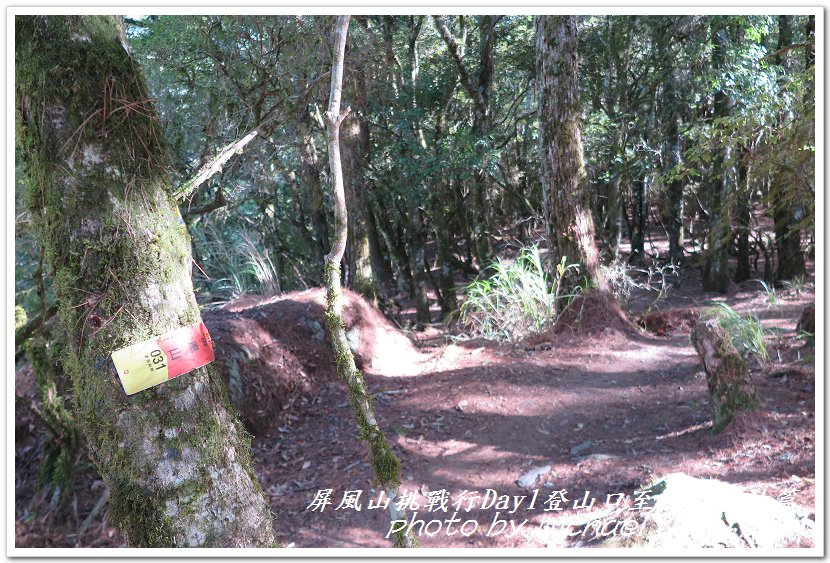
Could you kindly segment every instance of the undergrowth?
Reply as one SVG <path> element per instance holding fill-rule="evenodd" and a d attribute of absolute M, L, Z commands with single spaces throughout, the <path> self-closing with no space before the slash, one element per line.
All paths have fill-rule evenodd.
<path fill-rule="evenodd" d="M 231 301 L 250 294 L 269 295 L 281 293 L 277 269 L 269 253 L 254 235 L 239 230 L 228 235 L 211 226 L 194 231 L 193 241 L 202 275 L 194 278 L 209 296 L 209 300 L 215 304 Z"/>
<path fill-rule="evenodd" d="M 464 288 L 466 299 L 461 308 L 459 320 L 469 336 L 499 341 L 511 341 L 518 340 L 543 330 L 554 323 L 559 311 L 581 291 L 579 285 L 565 293 L 561 291 L 564 279 L 578 270 L 578 264 L 568 264 L 566 256 L 558 263 L 553 280 L 546 274 L 539 248 L 535 245 L 523 248 L 515 262 L 499 258 L 488 266 L 480 277 Z"/>

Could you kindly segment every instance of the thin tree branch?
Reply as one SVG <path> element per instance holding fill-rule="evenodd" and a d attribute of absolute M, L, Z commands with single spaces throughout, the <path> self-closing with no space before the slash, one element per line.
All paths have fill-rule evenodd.
<path fill-rule="evenodd" d="M 240 154 L 245 146 L 258 135 L 258 130 L 255 129 L 242 138 L 232 143 L 221 150 L 218 155 L 208 162 L 202 168 L 193 179 L 187 181 L 174 192 L 174 197 L 180 201 L 192 193 L 196 188 L 216 174 L 221 171 L 223 166 L 230 158 L 236 154 Z"/>
<path fill-rule="evenodd" d="M 437 30 L 443 39 L 458 69 L 462 84 L 478 108 L 485 108 L 485 102 L 481 93 L 474 82 L 462 60 L 457 42 L 441 16 L 432 16 Z"/>

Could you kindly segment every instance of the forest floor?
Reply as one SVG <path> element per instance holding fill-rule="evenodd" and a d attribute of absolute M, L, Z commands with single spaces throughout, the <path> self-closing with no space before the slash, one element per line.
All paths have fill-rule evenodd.
<path fill-rule="evenodd" d="M 565 334 L 533 339 L 533 343 L 501 344 L 479 340 L 454 340 L 440 323 L 414 334 L 416 357 L 408 350 L 399 351 L 409 364 L 405 370 L 365 370 L 378 418 L 402 463 L 402 488 L 412 492 L 422 521 L 449 519 L 463 493 L 481 495 L 469 513 L 462 503 L 455 528 L 419 536 L 423 547 L 566 547 L 580 544 L 567 538 L 568 525 L 581 517 L 573 501 L 594 498 L 598 508 L 613 494 L 630 495 L 657 477 L 676 472 L 735 483 L 745 490 L 777 498 L 813 513 L 815 509 L 815 371 L 813 349 L 796 337 L 795 326 L 804 307 L 815 302 L 812 285 L 797 293 L 781 291 L 774 305 L 757 282 L 746 282 L 730 296 L 703 293 L 699 278 L 693 272 L 656 304 L 654 292 L 637 290 L 624 307 L 633 321 L 647 309 L 662 311 L 662 319 L 648 331 L 599 330 L 589 334 Z M 314 378 L 313 390 L 284 405 L 270 426 L 259 431 L 252 442 L 256 473 L 272 504 L 278 541 L 296 547 L 388 547 L 389 511 L 367 505 L 378 497 L 365 443 L 358 439 L 344 384 L 326 367 L 308 373 Z M 718 435 L 712 435 L 705 376 L 689 339 L 690 324 L 700 308 L 721 300 L 742 313 L 756 313 L 769 333 L 770 361 L 752 366 L 762 411 L 736 420 Z M 104 506 L 79 538 L 77 531 L 104 490 L 90 467 L 78 479 L 72 506 L 64 510 L 61 522 L 46 507 L 48 498 L 36 495 L 37 432 L 16 442 L 17 546 L 121 546 L 124 540 L 107 521 Z M 498 508 L 479 508 L 489 488 L 499 495 L 527 496 L 516 512 L 501 509 L 499 518 L 513 520 L 515 527 L 491 527 Z M 449 493 L 447 512 L 426 510 L 428 494 L 443 489 Z M 361 490 L 360 510 L 336 509 L 346 490 Z M 275 300 L 251 298 L 232 312 L 218 312 L 229 317 L 266 306 Z M 331 504 L 321 512 L 307 509 L 320 489 L 332 489 Z M 564 511 L 545 511 L 543 502 L 555 491 L 565 491 Z M 260 325 L 268 331 L 284 326 L 288 319 L 260 313 Z M 516 482 L 530 470 L 550 466 L 526 489 Z M 302 356 L 315 356 L 311 340 L 291 350 Z M 533 488 L 539 490 L 534 510 L 528 510 Z M 384 354 L 393 358 L 398 351 L 386 348 Z M 425 530 L 436 532 L 436 523 Z"/>

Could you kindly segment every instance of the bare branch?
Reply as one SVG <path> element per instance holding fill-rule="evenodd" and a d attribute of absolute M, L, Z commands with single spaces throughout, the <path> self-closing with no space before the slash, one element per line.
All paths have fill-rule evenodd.
<path fill-rule="evenodd" d="M 484 108 L 486 104 L 481 93 L 474 82 L 461 58 L 458 44 L 448 27 L 441 16 L 432 16 L 437 30 L 443 39 L 453 59 L 457 65 L 462 84 L 467 92 L 473 100 L 477 107 Z"/>
<path fill-rule="evenodd" d="M 235 154 L 240 154 L 245 146 L 258 135 L 258 130 L 253 130 L 244 137 L 232 143 L 221 150 L 217 156 L 203 166 L 197 175 L 192 179 L 184 183 L 178 190 L 174 191 L 174 197 L 180 201 L 189 195 L 199 186 L 217 173 L 221 171 L 225 163 Z"/>

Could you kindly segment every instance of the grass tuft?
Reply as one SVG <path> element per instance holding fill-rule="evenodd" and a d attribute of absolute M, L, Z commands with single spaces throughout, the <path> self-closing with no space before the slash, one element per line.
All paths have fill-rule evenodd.
<path fill-rule="evenodd" d="M 730 306 L 724 303 L 717 303 L 717 305 L 702 311 L 701 315 L 702 319 L 715 319 L 724 331 L 724 337 L 729 340 L 725 344 L 734 346 L 744 358 L 754 357 L 761 361 L 766 361 L 768 354 L 765 339 L 766 332 L 757 317 L 753 315 L 742 316 Z"/>
<path fill-rule="evenodd" d="M 557 266 L 554 279 L 550 280 L 545 271 L 539 248 L 535 245 L 521 250 L 519 257 L 514 262 L 499 258 L 488 266 L 480 277 L 467 286 L 464 291 L 466 299 L 461 308 L 459 320 L 470 336 L 499 341 L 511 341 L 518 340 L 543 330 L 554 322 L 563 301 L 565 306 L 580 291 L 579 287 L 567 294 L 559 294 L 564 278 L 578 269 L 578 264 L 567 264 L 567 257 L 563 258 Z"/>

